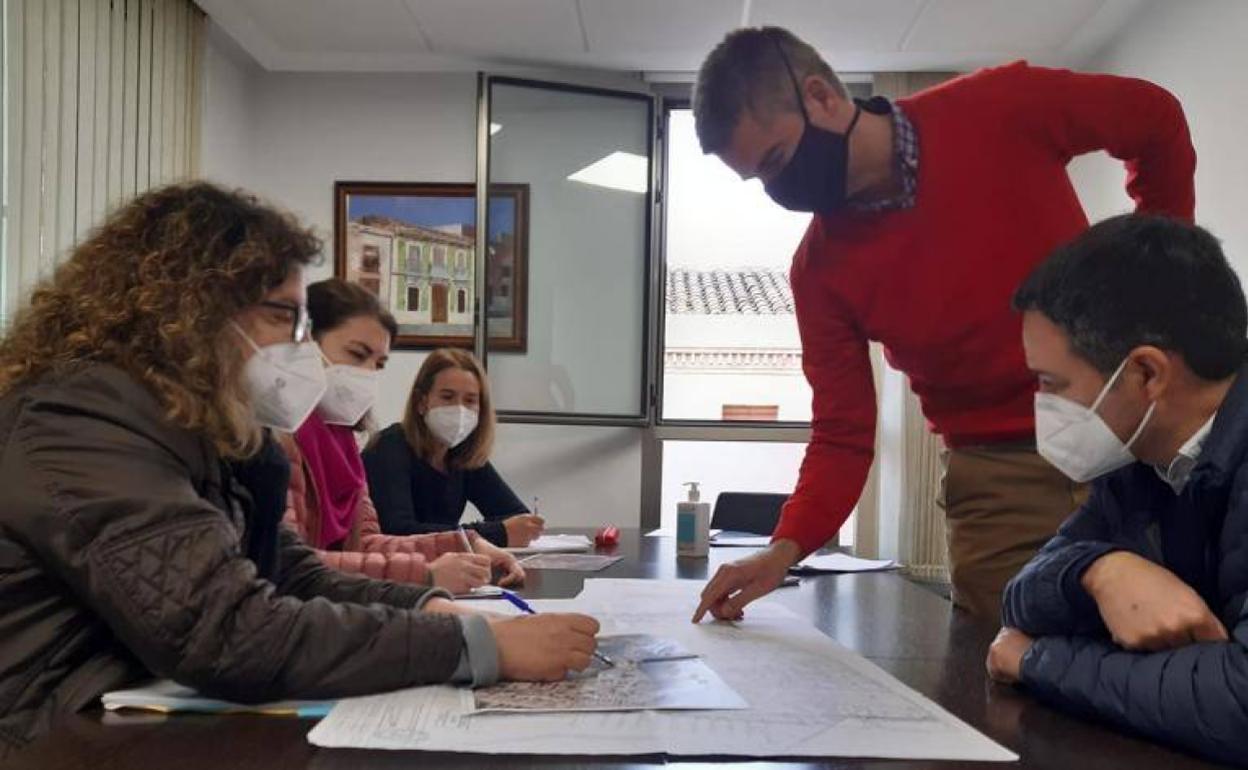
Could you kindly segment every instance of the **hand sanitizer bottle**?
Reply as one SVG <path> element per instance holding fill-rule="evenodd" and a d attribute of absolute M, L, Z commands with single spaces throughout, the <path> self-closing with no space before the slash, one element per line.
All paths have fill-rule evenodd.
<path fill-rule="evenodd" d="M 708 503 L 700 502 L 700 494 L 698 482 L 688 482 L 683 485 L 689 487 L 688 499 L 677 504 L 677 555 L 682 556 L 704 558 L 708 556 L 709 538 L 710 507 Z"/>

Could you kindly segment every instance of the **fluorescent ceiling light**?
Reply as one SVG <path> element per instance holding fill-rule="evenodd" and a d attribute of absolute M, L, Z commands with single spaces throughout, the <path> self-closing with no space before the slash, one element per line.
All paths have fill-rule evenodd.
<path fill-rule="evenodd" d="M 491 136 L 495 135 L 503 128 L 502 124 L 494 122 L 491 122 L 489 132 Z"/>
<path fill-rule="evenodd" d="M 616 151 L 591 164 L 569 176 L 567 180 L 618 190 L 642 194 L 648 192 L 648 161 L 646 157 L 631 153 Z"/>

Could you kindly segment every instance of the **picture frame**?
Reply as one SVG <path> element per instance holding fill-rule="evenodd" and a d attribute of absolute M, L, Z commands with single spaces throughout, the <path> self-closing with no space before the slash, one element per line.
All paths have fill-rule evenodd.
<path fill-rule="evenodd" d="M 446 346 L 472 348 L 476 296 L 476 184 L 470 183 L 339 181 L 334 184 L 335 276 L 358 284 L 375 294 L 399 324 L 399 332 L 391 346 L 396 349 L 429 349 Z M 527 343 L 528 235 L 529 191 L 528 184 L 491 184 L 488 250 L 486 262 L 488 349 L 492 352 L 526 352 Z"/>

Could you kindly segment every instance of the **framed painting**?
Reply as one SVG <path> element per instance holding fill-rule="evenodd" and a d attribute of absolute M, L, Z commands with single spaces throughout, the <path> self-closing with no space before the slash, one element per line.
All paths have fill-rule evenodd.
<path fill-rule="evenodd" d="M 466 183 L 335 182 L 335 275 L 360 285 L 374 293 L 398 321 L 399 333 L 393 347 L 415 349 L 447 346 L 472 347 L 477 282 L 475 184 Z M 486 268 L 488 345 L 490 351 L 525 352 L 527 342 L 528 184 L 494 184 L 490 191 Z"/>

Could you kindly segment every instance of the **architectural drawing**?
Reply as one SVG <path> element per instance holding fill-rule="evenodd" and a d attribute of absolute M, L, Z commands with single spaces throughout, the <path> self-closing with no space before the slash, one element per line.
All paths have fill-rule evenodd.
<path fill-rule="evenodd" d="M 658 710 L 480 713 L 472 692 L 448 687 L 428 687 L 342 701 L 311 733 L 309 738 L 317 746 L 471 752 L 484 754 L 733 756 L 752 757 L 866 757 L 997 761 L 1012 761 L 1018 757 L 769 599 L 753 603 L 740 623 L 689 623 L 689 615 L 702 585 L 700 581 L 588 580 L 577 599 L 532 601 L 538 612 L 583 612 L 598 618 L 603 636 L 644 633 L 672 641 L 702 657 L 696 659 L 749 705 L 740 710 Z M 594 692 L 589 698 L 618 704 L 621 696 Z M 640 666 L 674 666 L 686 660 Z M 621 697 L 638 697 L 636 690 Z"/>
<path fill-rule="evenodd" d="M 599 651 L 611 659 L 615 665 L 609 666 L 594 658 L 589 668 L 558 682 L 507 682 L 474 691 L 476 711 L 622 711 L 646 709 L 692 709 L 743 708 L 746 704 L 721 681 L 709 667 L 677 642 L 644 634 L 635 634 L 599 638 Z"/>

